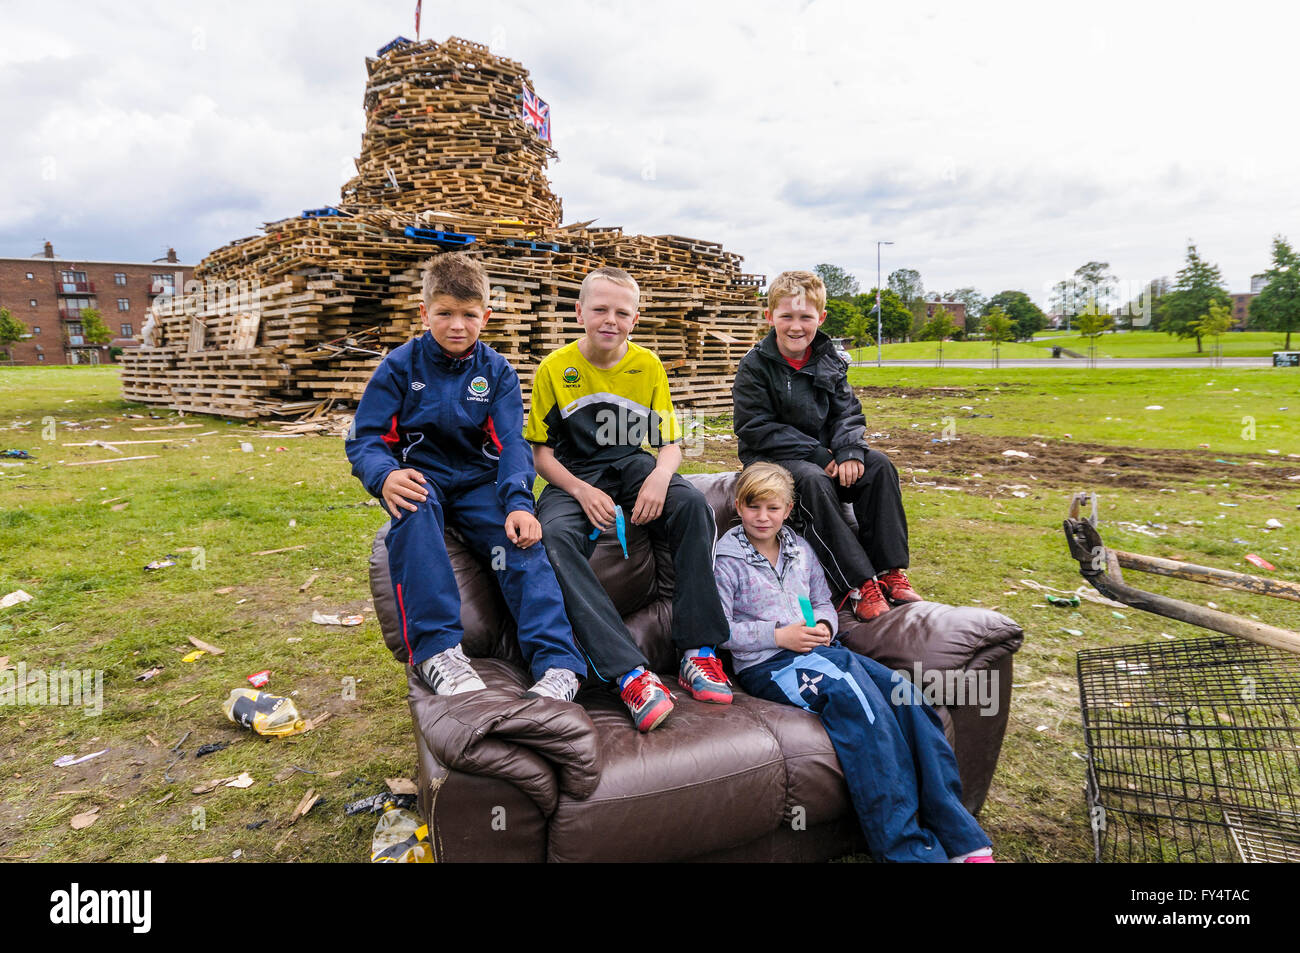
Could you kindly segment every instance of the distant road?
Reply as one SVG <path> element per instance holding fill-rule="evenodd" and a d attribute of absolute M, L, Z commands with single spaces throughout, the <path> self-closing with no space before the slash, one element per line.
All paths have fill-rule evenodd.
<path fill-rule="evenodd" d="M 1188 368 L 1213 369 L 1212 358 L 1098 358 L 1096 364 L 1097 368 L 1131 368 L 1135 369 Z M 1087 368 L 1086 360 L 1069 358 L 1021 359 L 1003 358 L 998 365 L 1002 368 L 1021 367 L 1037 368 L 1042 367 Z M 1221 359 L 1222 367 L 1272 367 L 1272 357 L 1225 357 Z M 992 368 L 990 359 L 945 359 L 942 366 Z M 902 367 L 936 367 L 936 360 L 932 359 L 885 360 L 882 365 Z M 852 367 L 876 367 L 875 360 L 853 361 Z"/>

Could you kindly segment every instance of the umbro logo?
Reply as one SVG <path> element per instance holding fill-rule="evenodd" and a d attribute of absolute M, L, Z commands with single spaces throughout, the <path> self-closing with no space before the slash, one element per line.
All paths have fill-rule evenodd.
<path fill-rule="evenodd" d="M 411 383 L 411 389 L 417 391 L 422 390 L 426 385 L 422 382 L 415 381 Z"/>

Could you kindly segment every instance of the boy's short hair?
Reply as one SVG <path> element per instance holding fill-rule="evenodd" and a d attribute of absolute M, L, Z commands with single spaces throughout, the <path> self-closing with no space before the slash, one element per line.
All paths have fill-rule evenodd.
<path fill-rule="evenodd" d="M 767 303 L 769 311 L 775 311 L 781 299 L 788 297 L 801 298 L 816 309 L 819 314 L 825 310 L 826 298 L 826 288 L 821 278 L 814 273 L 806 271 L 785 271 L 778 275 L 772 282 L 767 291 Z"/>
<path fill-rule="evenodd" d="M 582 283 L 578 300 L 581 303 L 585 302 L 590 287 L 598 280 L 605 280 L 630 289 L 636 294 L 639 301 L 639 285 L 629 273 L 622 269 L 610 266 L 595 268 L 585 276 Z"/>
<path fill-rule="evenodd" d="M 763 500 L 777 498 L 788 504 L 794 502 L 795 488 L 794 479 L 788 470 L 777 464 L 769 462 L 757 462 L 746 467 L 737 481 L 735 489 L 735 498 L 738 505 L 752 505 Z"/>
<path fill-rule="evenodd" d="M 425 263 L 422 275 L 422 300 L 428 307 L 435 296 L 443 295 L 462 301 L 480 301 L 486 308 L 489 297 L 489 287 L 486 272 L 478 262 L 460 253 L 453 252 L 435 256 Z"/>

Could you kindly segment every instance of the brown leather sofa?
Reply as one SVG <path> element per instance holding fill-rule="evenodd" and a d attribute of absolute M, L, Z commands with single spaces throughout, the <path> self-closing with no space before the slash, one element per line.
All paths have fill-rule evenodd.
<path fill-rule="evenodd" d="M 737 693 L 732 706 L 704 705 L 677 691 L 674 712 L 662 727 L 639 735 L 617 695 L 590 681 L 579 694 L 580 707 L 546 700 L 518 700 L 529 681 L 514 635 L 514 625 L 490 573 L 449 531 L 447 542 L 461 598 L 465 649 L 490 691 L 449 698 L 434 696 L 407 672 L 418 754 L 419 803 L 440 861 L 630 861 L 681 860 L 817 861 L 866 850 L 836 756 L 815 714 Z M 899 607 L 866 624 L 841 611 L 841 637 L 848 646 L 911 675 L 916 661 L 927 671 L 986 672 L 997 688 L 996 705 L 954 704 L 936 707 L 957 756 L 966 807 L 977 814 L 993 777 L 1009 713 L 1013 655 L 1024 639 L 1019 625 L 997 612 L 925 602 Z M 641 648 L 670 687 L 675 687 L 676 656 L 670 638 L 672 563 L 645 532 L 629 524 L 627 560 L 611 534 L 604 534 L 591 560 Z M 375 537 L 370 566 L 371 587 L 386 643 L 400 662 L 407 661 L 386 561 L 386 524 Z M 720 533 L 738 522 L 732 496 L 736 472 L 689 476 L 714 506 Z"/>

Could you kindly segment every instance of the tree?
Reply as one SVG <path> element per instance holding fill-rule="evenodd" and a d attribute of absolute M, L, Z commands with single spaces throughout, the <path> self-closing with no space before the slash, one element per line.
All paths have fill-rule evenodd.
<path fill-rule="evenodd" d="M 913 269 L 899 269 L 890 273 L 887 280 L 887 287 L 897 295 L 906 307 L 910 310 L 915 302 L 922 300 L 924 296 L 924 287 L 919 272 Z"/>
<path fill-rule="evenodd" d="M 948 311 L 940 306 L 922 328 L 918 340 L 934 340 L 938 342 L 936 354 L 937 366 L 942 366 L 943 356 L 943 342 L 958 333 L 964 333 L 964 329 L 956 325 Z"/>
<path fill-rule="evenodd" d="M 1221 353 L 1220 336 L 1231 328 L 1234 321 L 1231 308 L 1225 303 L 1212 301 L 1208 313 L 1200 317 L 1195 324 L 1196 333 L 1200 336 L 1211 337 L 1214 341 L 1213 363 L 1217 366 L 1221 365 Z"/>
<path fill-rule="evenodd" d="M 1250 321 L 1252 325 L 1268 330 L 1286 332 L 1284 350 L 1291 350 L 1291 331 L 1300 329 L 1300 257 L 1284 237 L 1279 235 L 1273 238 L 1273 265 L 1263 274 L 1268 283 L 1252 301 L 1250 307 Z"/>
<path fill-rule="evenodd" d="M 875 345 L 875 338 L 874 334 L 876 327 L 874 317 L 858 312 L 845 330 L 853 348 Z"/>
<path fill-rule="evenodd" d="M 950 338 L 959 330 L 948 311 L 940 307 L 922 328 L 918 336 L 918 340 L 935 340 L 941 342 Z"/>
<path fill-rule="evenodd" d="M 1089 367 L 1096 367 L 1096 349 L 1097 339 L 1113 325 L 1113 317 L 1097 307 L 1096 302 L 1090 300 L 1089 305 L 1079 314 L 1077 327 L 1080 335 L 1089 340 Z"/>
<path fill-rule="evenodd" d="M 8 309 L 0 308 L 0 347 L 6 351 L 6 360 L 13 361 L 12 345 L 27 337 L 29 333 L 26 325 L 18 319 L 14 318 Z"/>
<path fill-rule="evenodd" d="M 1095 310 L 1108 311 L 1110 300 L 1115 288 L 1116 280 L 1109 270 L 1109 262 L 1092 261 L 1075 270 L 1074 279 L 1077 285 L 1076 300 Z"/>
<path fill-rule="evenodd" d="M 86 343 L 94 345 L 107 344 L 112 338 L 112 333 L 102 319 L 98 310 L 94 308 L 85 308 L 80 311 L 79 319 L 83 327 L 83 337 Z"/>
<path fill-rule="evenodd" d="M 1049 297 L 1049 306 L 1053 312 L 1062 315 L 1065 319 L 1065 325 L 1068 330 L 1070 326 L 1071 318 L 1077 312 L 1074 303 L 1074 295 L 1075 289 L 1073 283 L 1067 280 L 1063 280 L 1056 283 L 1053 287 Z"/>
<path fill-rule="evenodd" d="M 972 287 L 963 287 L 949 292 L 945 297 L 949 300 L 962 302 L 966 306 L 965 329 L 968 334 L 976 333 L 981 329 L 984 310 L 988 304 L 988 299 Z"/>
<path fill-rule="evenodd" d="M 1165 296 L 1160 311 L 1160 329 L 1181 339 L 1196 337 L 1198 354 L 1202 352 L 1202 336 L 1196 330 L 1200 317 L 1208 313 L 1212 302 L 1229 303 L 1230 297 L 1222 283 L 1221 270 L 1200 257 L 1195 244 L 1189 240 L 1185 265 L 1176 275 L 1174 290 Z"/>
<path fill-rule="evenodd" d="M 893 290 L 881 290 L 881 321 L 883 338 L 887 340 L 901 340 L 909 334 L 912 323 L 912 314 Z M 869 292 L 854 297 L 853 302 L 868 319 L 873 336 L 877 327 L 876 304 L 876 289 L 872 288 Z"/>
<path fill-rule="evenodd" d="M 994 295 L 989 301 L 989 308 L 1000 307 L 1012 323 L 1016 340 L 1031 339 L 1036 332 L 1046 327 L 1047 319 L 1039 307 L 1023 291 L 1007 290 Z"/>
<path fill-rule="evenodd" d="M 848 335 L 848 329 L 855 320 L 863 316 L 862 311 L 854 302 L 832 298 L 827 301 L 826 306 L 827 317 L 821 329 L 828 335 L 834 337 L 842 337 Z"/>
<path fill-rule="evenodd" d="M 857 279 L 844 269 L 836 265 L 824 263 L 815 266 L 814 271 L 822 280 L 825 285 L 828 299 L 851 297 L 859 292 L 859 285 Z"/>
<path fill-rule="evenodd" d="M 1009 340 L 1014 332 L 1013 322 L 1000 305 L 991 303 L 984 316 L 983 329 L 992 346 L 992 364 L 996 367 L 1000 362 L 1000 346 L 1002 342 Z"/>

